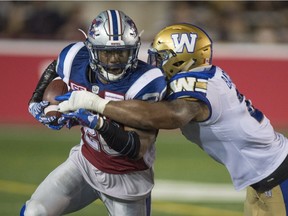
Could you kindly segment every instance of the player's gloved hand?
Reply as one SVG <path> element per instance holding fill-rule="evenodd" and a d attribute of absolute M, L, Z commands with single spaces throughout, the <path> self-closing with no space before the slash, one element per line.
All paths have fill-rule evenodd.
<path fill-rule="evenodd" d="M 60 101 L 70 100 L 69 99 L 72 93 L 71 91 L 67 92 L 66 94 L 57 96 L 56 95 L 55 100 Z"/>
<path fill-rule="evenodd" d="M 94 111 L 98 113 L 103 114 L 106 104 L 110 101 L 105 99 L 104 99 L 95 94 L 91 92 L 85 91 L 74 91 L 70 92 L 65 94 L 64 95 L 55 97 L 55 100 L 59 101 L 63 101 L 58 105 L 59 107 L 59 112 L 66 113 L 70 111 L 75 111 L 81 108 L 88 110 Z"/>
<path fill-rule="evenodd" d="M 59 130 L 66 124 L 60 125 L 56 125 L 54 124 L 57 117 L 55 116 L 45 116 L 44 111 L 44 110 L 49 104 L 49 102 L 47 101 L 42 101 L 38 103 L 36 102 L 34 102 L 30 103 L 28 109 L 29 113 L 37 120 L 49 128 L 55 130 Z"/>
<path fill-rule="evenodd" d="M 81 108 L 74 112 L 71 112 L 67 114 L 63 114 L 58 120 L 58 123 L 61 124 L 66 123 L 66 127 L 70 128 L 69 129 L 74 126 L 79 125 L 86 127 L 88 127 L 92 129 L 96 129 L 96 130 L 102 127 L 103 123 L 103 119 L 97 114 L 96 115 L 92 113 L 85 109 L 83 109 Z"/>
<path fill-rule="evenodd" d="M 63 125 L 61 124 L 66 125 L 66 127 L 70 129 L 71 128 L 75 126 L 76 126 L 80 125 L 79 121 L 75 118 L 64 116 L 66 117 L 62 116 L 66 114 L 62 114 L 62 115 L 58 120 L 58 124 Z"/>

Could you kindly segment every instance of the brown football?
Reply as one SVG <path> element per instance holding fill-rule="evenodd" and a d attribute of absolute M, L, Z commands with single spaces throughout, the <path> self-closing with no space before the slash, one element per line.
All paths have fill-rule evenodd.
<path fill-rule="evenodd" d="M 58 96 L 62 95 L 68 92 L 68 87 L 66 83 L 61 79 L 60 78 L 56 78 L 52 81 L 51 81 L 45 90 L 43 96 L 42 100 L 44 101 L 48 101 L 50 102 L 49 106 L 44 109 L 44 112 L 46 116 L 57 116 L 57 118 L 61 117 L 61 113 L 57 111 L 59 102 L 55 100 L 55 97 Z"/>

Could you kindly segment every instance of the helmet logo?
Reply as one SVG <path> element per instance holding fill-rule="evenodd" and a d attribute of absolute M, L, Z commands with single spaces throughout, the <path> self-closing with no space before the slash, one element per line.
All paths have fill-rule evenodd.
<path fill-rule="evenodd" d="M 97 18 L 93 20 L 88 32 L 89 32 L 89 35 L 94 38 L 95 38 L 95 34 L 97 30 L 98 32 L 98 26 L 103 22 L 102 19 Z"/>
<path fill-rule="evenodd" d="M 175 53 L 183 53 L 185 46 L 188 53 L 193 53 L 195 49 L 197 37 L 198 37 L 197 34 L 193 33 L 188 33 L 190 34 L 185 33 L 183 34 L 171 34 L 171 37 L 174 44 L 175 49 Z"/>
<path fill-rule="evenodd" d="M 137 29 L 135 24 L 131 19 L 127 19 L 127 23 L 130 27 L 131 33 L 129 34 L 135 38 L 138 34 Z"/>
<path fill-rule="evenodd" d="M 95 27 L 98 27 L 102 22 L 103 24 L 103 20 L 100 18 L 96 18 L 92 21 L 92 25 Z"/>

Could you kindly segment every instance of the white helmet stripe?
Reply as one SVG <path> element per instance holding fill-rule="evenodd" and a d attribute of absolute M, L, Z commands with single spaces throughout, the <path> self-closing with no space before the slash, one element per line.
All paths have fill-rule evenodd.
<path fill-rule="evenodd" d="M 119 41 L 117 40 L 122 40 L 121 35 L 120 35 L 122 32 L 121 17 L 118 10 L 109 10 L 107 11 L 108 17 L 110 35 L 115 35 L 112 37 L 110 36 L 110 40 Z"/>

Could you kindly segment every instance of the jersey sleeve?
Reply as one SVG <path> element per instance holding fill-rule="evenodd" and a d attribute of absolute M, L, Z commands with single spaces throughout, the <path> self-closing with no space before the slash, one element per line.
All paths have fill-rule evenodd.
<path fill-rule="evenodd" d="M 75 64 L 77 64 L 82 61 L 82 58 L 86 58 L 86 56 L 83 57 L 80 53 L 79 55 L 80 50 L 83 50 L 84 45 L 85 46 L 83 42 L 76 42 L 78 43 L 73 43 L 65 47 L 60 53 L 58 57 L 57 62 L 56 71 L 58 75 L 62 78 L 64 82 L 69 83 L 70 76 L 72 68 L 75 68 Z M 76 57 L 77 55 L 77 59 L 76 61 Z M 81 58 L 81 59 L 78 58 L 82 57 Z"/>
<path fill-rule="evenodd" d="M 201 101 L 208 105 L 210 108 L 210 103 L 206 96 L 209 78 L 213 77 L 215 72 L 213 72 L 213 71 L 209 73 L 186 72 L 179 73 L 173 76 L 170 80 L 168 84 L 168 88 L 166 98 L 168 100 L 181 99 L 179 98 L 188 99 L 196 99 Z"/>
<path fill-rule="evenodd" d="M 151 68 L 142 75 L 131 87 L 126 94 L 126 100 L 131 99 L 136 99 L 148 101 L 152 101 L 154 102 L 162 100 L 166 93 L 166 87 L 167 83 L 163 74 L 161 70 L 157 68 Z"/>
<path fill-rule="evenodd" d="M 68 53 L 71 48 L 75 43 L 73 43 L 67 46 L 63 49 L 62 50 L 58 56 L 56 70 L 57 73 L 63 80 L 64 76 L 64 64 L 66 57 Z"/>

